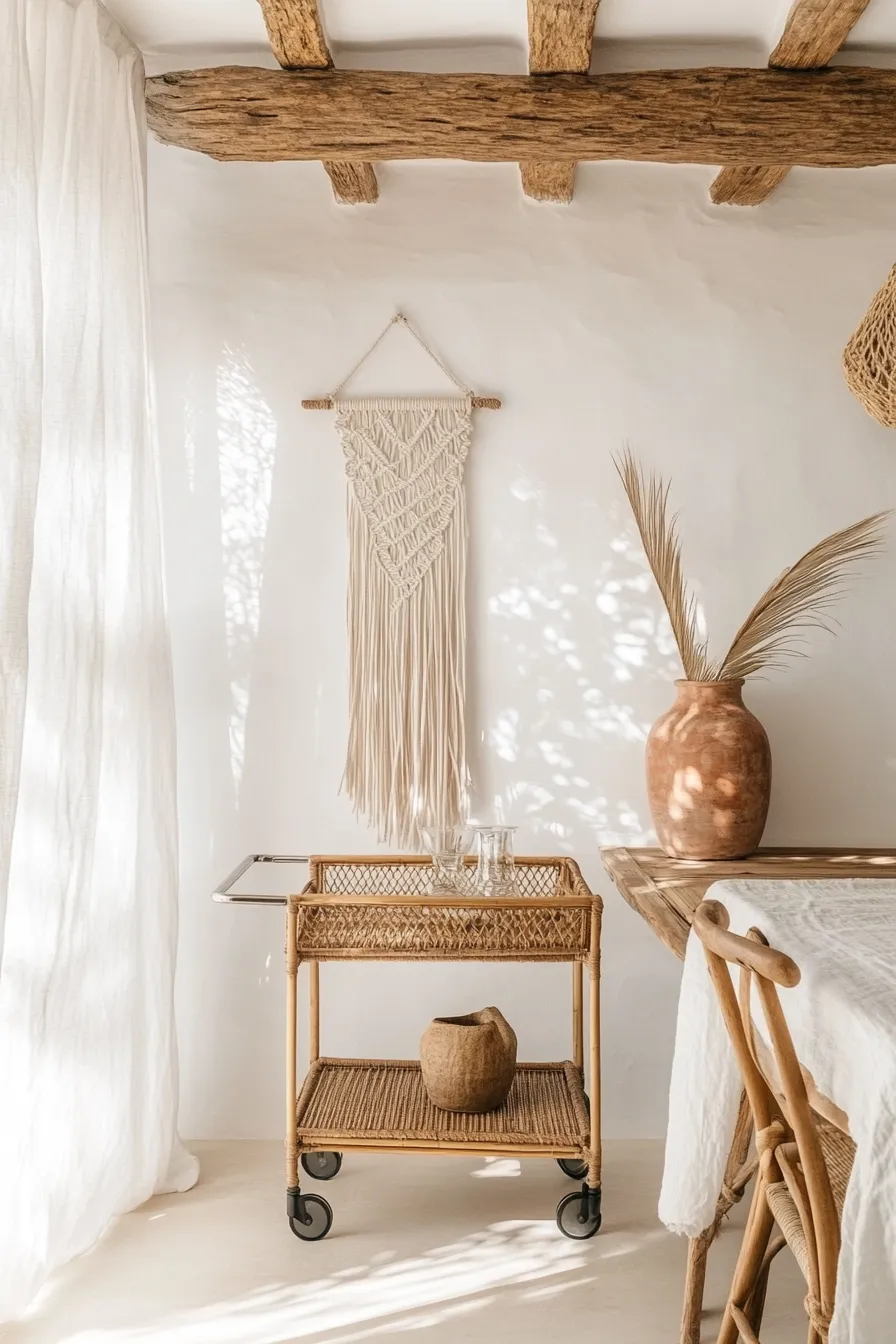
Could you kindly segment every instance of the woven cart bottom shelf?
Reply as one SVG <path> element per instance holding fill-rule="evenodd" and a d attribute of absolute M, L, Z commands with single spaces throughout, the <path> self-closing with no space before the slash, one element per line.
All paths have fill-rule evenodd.
<path fill-rule="evenodd" d="M 298 1148 L 303 1149 L 398 1149 L 424 1151 L 495 1152 L 537 1156 L 585 1157 L 589 1146 L 589 1119 L 580 1070 L 572 1063 L 520 1064 L 507 1101 L 499 1109 L 480 1115 L 457 1114 L 438 1109 L 428 1100 L 418 1061 L 319 1059 L 311 1066 L 297 1101 Z"/>

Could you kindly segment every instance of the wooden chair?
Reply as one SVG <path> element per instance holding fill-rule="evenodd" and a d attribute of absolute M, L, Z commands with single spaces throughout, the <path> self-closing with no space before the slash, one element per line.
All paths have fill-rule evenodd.
<path fill-rule="evenodd" d="M 856 1148 L 846 1132 L 813 1109 L 809 1097 L 812 1086 L 798 1060 L 778 995 L 778 987 L 791 988 L 800 982 L 800 970 L 788 956 L 770 947 L 762 934 L 752 928 L 746 938 L 730 933 L 728 912 L 719 902 L 707 900 L 697 908 L 693 926 L 704 947 L 709 969 L 742 1074 L 755 1126 L 759 1166 L 748 1220 L 717 1344 L 735 1344 L 738 1339 L 758 1344 L 768 1271 L 773 1258 L 786 1243 L 791 1249 L 808 1284 L 805 1306 L 809 1322 L 808 1344 L 826 1344 L 834 1306 L 842 1208 Z M 750 1010 L 754 981 L 767 1029 L 769 1051 L 755 1033 Z M 734 986 L 728 963 L 741 967 L 738 992 Z M 827 1112 L 843 1116 L 828 1104 Z M 777 1223 L 779 1236 L 771 1236 Z"/>

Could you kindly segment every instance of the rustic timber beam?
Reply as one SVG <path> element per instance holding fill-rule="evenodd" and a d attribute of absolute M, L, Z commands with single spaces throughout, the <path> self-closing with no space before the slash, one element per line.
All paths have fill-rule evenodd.
<path fill-rule="evenodd" d="M 327 160 L 321 160 L 330 179 L 335 199 L 342 204 L 374 204 L 378 199 L 378 184 L 376 174 L 372 163 L 363 161 L 350 161 L 346 162 Z"/>
<path fill-rule="evenodd" d="M 529 74 L 579 73 L 587 74 L 590 68 L 595 19 L 599 0 L 528 0 Z M 567 203 L 573 199 L 575 163 L 536 160 L 523 161 L 520 165 L 524 193 L 536 200 Z"/>
<path fill-rule="evenodd" d="M 789 14 L 783 35 L 769 59 L 769 67 L 773 69 L 816 69 L 826 66 L 840 48 L 854 25 L 871 0 L 796 0 Z M 744 165 L 722 168 L 711 186 L 710 195 L 714 202 L 746 206 L 758 204 L 765 200 L 787 175 L 790 167 L 778 164 Z"/>
<path fill-rule="evenodd" d="M 838 67 L 800 73 L 748 68 L 664 70 L 585 77 L 349 71 L 291 72 L 235 66 L 166 73 L 146 80 L 148 124 L 162 141 L 226 160 L 326 160 L 344 162 L 429 158 L 481 161 L 625 159 L 677 163 L 732 164 L 755 163 L 843 167 L 896 163 L 896 70 Z"/>
<path fill-rule="evenodd" d="M 871 0 L 797 0 L 790 11 L 782 37 L 769 59 L 770 67 L 784 69 L 815 69 L 825 66 L 840 49 L 850 32 L 869 4 Z"/>
<path fill-rule="evenodd" d="M 322 69 L 331 68 L 333 64 L 315 0 L 259 0 L 271 47 L 278 62 L 283 68 Z"/>
<path fill-rule="evenodd" d="M 790 171 L 789 166 L 777 164 L 756 165 L 740 164 L 721 169 L 711 185 L 710 192 L 712 201 L 717 204 L 730 204 L 744 206 L 761 204 L 784 179 Z"/>
<path fill-rule="evenodd" d="M 324 70 L 332 68 L 333 63 L 324 32 L 316 0 L 259 0 L 272 50 L 281 67 L 287 69 Z M 323 165 L 330 179 L 335 199 L 341 204 L 375 203 L 378 198 L 378 183 L 371 163 L 342 163 L 323 160 Z"/>

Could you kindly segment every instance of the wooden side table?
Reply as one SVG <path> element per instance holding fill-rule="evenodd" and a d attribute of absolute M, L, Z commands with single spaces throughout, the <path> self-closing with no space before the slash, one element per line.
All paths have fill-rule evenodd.
<path fill-rule="evenodd" d="M 657 848 L 602 848 L 601 859 L 620 894 L 642 916 L 664 944 L 683 960 L 693 914 L 714 881 L 750 878 L 768 880 L 891 878 L 896 874 L 896 849 L 766 848 L 743 860 L 698 862 L 673 859 Z M 742 1103 L 713 1224 L 689 1244 L 680 1344 L 700 1344 L 701 1324 L 707 1255 L 725 1216 L 742 1195 L 755 1165 L 748 1160 L 753 1131 L 747 1106 Z"/>

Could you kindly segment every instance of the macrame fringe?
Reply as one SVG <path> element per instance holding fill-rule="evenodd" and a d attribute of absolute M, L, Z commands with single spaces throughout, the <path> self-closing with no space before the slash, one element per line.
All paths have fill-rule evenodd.
<path fill-rule="evenodd" d="M 349 555 L 348 611 L 350 728 L 343 786 L 358 812 L 376 827 L 380 840 L 400 848 L 419 847 L 419 826 L 459 824 L 466 814 L 468 784 L 464 719 L 466 640 L 465 597 L 466 559 L 466 516 L 462 474 L 471 434 L 470 400 L 388 399 L 338 402 L 337 422 L 347 459 Z"/>

